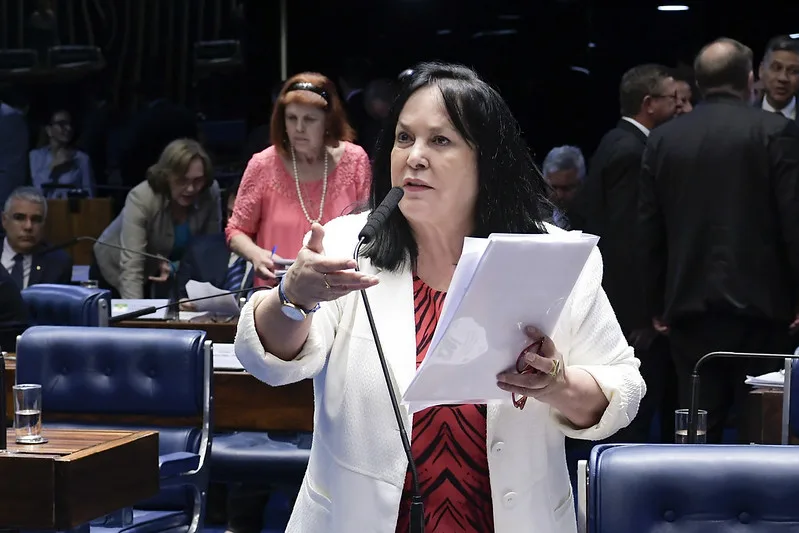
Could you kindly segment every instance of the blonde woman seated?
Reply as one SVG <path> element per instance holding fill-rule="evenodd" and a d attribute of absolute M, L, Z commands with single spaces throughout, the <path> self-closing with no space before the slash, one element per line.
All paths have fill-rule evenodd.
<path fill-rule="evenodd" d="M 188 139 L 178 139 L 170 143 L 163 151 L 157 163 L 148 170 L 147 179 L 131 190 L 121 213 L 100 236 L 100 241 L 128 249 L 121 250 L 95 243 L 93 250 L 97 268 L 90 275 L 102 286 L 116 290 L 121 298 L 138 299 L 149 297 L 170 297 L 172 283 L 166 283 L 177 270 L 178 264 L 193 237 L 221 232 L 220 188 L 213 178 L 210 158 L 198 142 Z M 136 251 L 164 257 L 163 261 L 148 260 Z M 154 282 L 153 293 L 145 287 Z"/>
<path fill-rule="evenodd" d="M 373 168 L 372 209 L 394 185 L 406 189 L 398 208 L 360 259 L 362 271 L 356 273 L 351 255 L 367 215 L 344 216 L 324 226 L 314 225 L 309 239 L 277 290 L 257 292 L 242 311 L 234 350 L 246 369 L 273 387 L 312 378 L 315 392 L 314 436 L 309 465 L 286 531 L 290 533 L 409 532 L 411 489 L 408 465 L 359 291 L 367 288 L 396 391 L 404 392 L 425 356 L 466 237 L 486 237 L 492 233 L 537 233 L 562 231 L 541 221 L 539 201 L 547 192 L 542 178 L 536 171 L 515 120 L 500 95 L 466 67 L 422 63 L 406 81 L 379 142 Z M 645 389 L 632 348 L 627 344 L 601 286 L 602 266 L 599 251 L 594 251 L 579 279 L 551 339 L 529 324 L 523 332 L 541 345 L 528 351 L 524 360 L 535 372 L 519 374 L 515 368 L 496 376 L 497 386 L 508 393 L 508 402 L 432 407 L 411 416 L 402 408 L 411 437 L 411 450 L 419 475 L 428 532 L 576 533 L 576 521 L 564 450 L 564 436 L 592 440 L 605 438 L 631 422 Z M 511 403 L 511 392 L 530 398 L 521 411 Z M 530 284 L 548 283 L 546 279 L 529 279 Z"/>

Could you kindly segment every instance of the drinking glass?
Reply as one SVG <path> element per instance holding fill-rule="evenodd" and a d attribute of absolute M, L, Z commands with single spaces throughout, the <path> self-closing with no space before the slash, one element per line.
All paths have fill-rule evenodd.
<path fill-rule="evenodd" d="M 41 389 L 41 385 L 37 384 L 21 384 L 13 386 L 14 405 L 15 409 L 14 424 L 16 438 L 16 442 L 20 444 L 37 444 L 46 442 L 42 435 L 42 425 L 41 406 L 42 402 Z"/>
<path fill-rule="evenodd" d="M 675 411 L 675 438 L 674 442 L 677 444 L 684 444 L 688 443 L 689 413 L 689 409 L 679 409 Z M 699 410 L 696 412 L 697 420 L 697 425 L 696 444 L 705 444 L 707 441 L 707 410 Z"/>

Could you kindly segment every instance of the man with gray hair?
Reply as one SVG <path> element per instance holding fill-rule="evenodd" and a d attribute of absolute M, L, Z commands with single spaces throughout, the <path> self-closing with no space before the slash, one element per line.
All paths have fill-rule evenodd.
<path fill-rule="evenodd" d="M 543 164 L 543 174 L 549 189 L 549 200 L 552 204 L 552 211 L 551 222 L 562 229 L 570 230 L 571 226 L 568 215 L 569 209 L 585 178 L 586 170 L 584 156 L 578 147 L 566 145 L 554 148 L 547 154 Z"/>
<path fill-rule="evenodd" d="M 46 251 L 47 246 L 43 241 L 43 234 L 47 211 L 47 201 L 39 190 L 33 187 L 19 187 L 13 191 L 6 201 L 2 213 L 2 226 L 5 233 L 0 256 L 0 263 L 8 272 L 21 291 L 31 285 L 43 283 L 60 284 L 70 284 L 72 276 L 72 261 L 69 255 L 62 250 Z"/>

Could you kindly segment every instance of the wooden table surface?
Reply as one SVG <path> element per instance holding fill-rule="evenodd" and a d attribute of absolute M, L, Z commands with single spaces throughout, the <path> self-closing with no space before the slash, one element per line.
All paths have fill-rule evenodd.
<path fill-rule="evenodd" d="M 314 402 L 312 381 L 308 380 L 280 387 L 272 387 L 261 382 L 247 372 L 216 370 L 213 376 L 213 429 L 217 431 L 236 430 L 265 431 L 312 431 Z M 170 425 L 199 423 L 199 419 L 159 419 L 147 416 L 125 416 L 60 414 L 55 411 L 56 407 L 43 405 L 43 416 L 45 421 L 84 421 L 88 423 L 115 424 L 137 424 Z M 16 361 L 10 353 L 6 363 L 6 406 L 8 420 L 13 420 L 13 404 L 12 387 L 15 382 Z"/>
<path fill-rule="evenodd" d="M 65 530 L 77 527 L 94 519 L 152 497 L 159 491 L 158 433 L 153 431 L 130 431 L 49 429 L 45 426 L 42 433 L 50 442 L 38 445 L 19 445 L 14 442 L 14 429 L 8 430 L 8 453 L 0 453 L 0 527 L 16 529 Z"/>

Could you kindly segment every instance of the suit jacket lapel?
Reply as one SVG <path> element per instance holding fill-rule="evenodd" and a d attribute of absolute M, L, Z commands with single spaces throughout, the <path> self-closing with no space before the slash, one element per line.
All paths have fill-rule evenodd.
<path fill-rule="evenodd" d="M 388 364 L 395 382 L 396 391 L 401 398 L 416 373 L 416 334 L 412 276 L 409 270 L 396 273 L 376 270 L 367 260 L 362 260 L 362 272 L 379 275 L 379 284 L 367 290 L 381 343 Z M 364 310 L 363 320 L 367 321 Z"/>
<path fill-rule="evenodd" d="M 35 253 L 32 256 L 30 273 L 28 282 L 28 286 L 37 284 L 42 283 L 43 271 L 43 267 L 40 260 L 40 256 Z"/>

